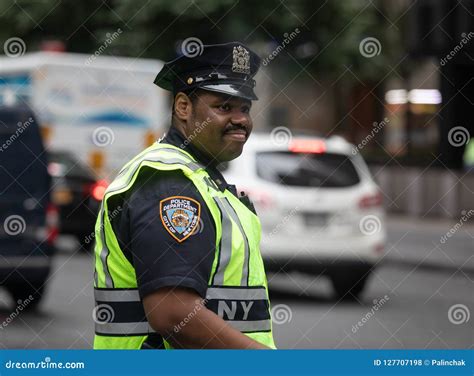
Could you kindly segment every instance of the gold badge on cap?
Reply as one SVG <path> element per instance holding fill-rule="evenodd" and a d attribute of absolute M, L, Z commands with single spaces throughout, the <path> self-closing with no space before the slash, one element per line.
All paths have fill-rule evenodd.
<path fill-rule="evenodd" d="M 250 55 L 248 51 L 248 50 L 241 46 L 238 46 L 233 48 L 233 60 L 232 71 L 238 73 L 250 74 Z"/>

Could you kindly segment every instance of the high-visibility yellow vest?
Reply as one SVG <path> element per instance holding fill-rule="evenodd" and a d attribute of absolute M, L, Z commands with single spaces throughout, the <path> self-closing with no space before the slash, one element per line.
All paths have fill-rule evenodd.
<path fill-rule="evenodd" d="M 126 164 L 106 191 L 95 227 L 95 263 L 94 284 L 95 306 L 94 312 L 95 332 L 94 349 L 140 349 L 150 333 L 154 333 L 145 316 L 141 300 L 138 293 L 135 269 L 121 250 L 115 234 L 111 225 L 108 204 L 111 197 L 124 193 L 132 188 L 142 168 L 146 166 L 160 171 L 181 170 L 184 174 L 198 189 L 214 220 L 216 232 L 215 253 L 205 300 L 206 307 L 222 317 L 227 323 L 256 341 L 274 349 L 267 282 L 263 263 L 259 247 L 261 227 L 258 217 L 227 190 L 221 192 L 203 167 L 187 152 L 169 144 L 155 143 Z M 170 344 L 165 340 L 165 348 L 171 348 Z"/>

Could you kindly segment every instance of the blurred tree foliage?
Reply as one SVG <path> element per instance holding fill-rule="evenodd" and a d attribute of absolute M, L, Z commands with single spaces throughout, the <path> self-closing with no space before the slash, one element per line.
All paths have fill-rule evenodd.
<path fill-rule="evenodd" d="M 100 0 L 18 0 L 11 2 L 1 0 L 0 5 L 0 36 L 3 41 L 13 36 L 22 38 L 26 44 L 28 53 L 38 49 L 41 41 L 51 39 L 64 41 L 68 51 L 90 54 L 102 45 L 109 35 L 121 28 L 122 32 L 107 48 L 104 53 L 117 55 L 168 60 L 180 50 L 181 41 L 189 37 L 197 37 L 205 43 L 214 43 L 238 40 L 255 47 L 264 58 L 278 47 L 286 37 L 298 27 L 299 33 L 272 62 L 272 68 L 287 74 L 274 76 L 278 80 L 293 76 L 303 68 L 312 74 L 338 78 L 349 66 L 355 75 L 345 74 L 344 81 L 376 80 L 386 75 L 394 58 L 399 59 L 402 52 L 401 33 L 397 25 L 391 24 L 399 15 L 391 9 L 390 1 L 334 0 L 194 0 Z M 380 41 L 381 53 L 373 58 L 363 57 L 359 50 L 360 41 L 367 37 L 374 37 Z"/>

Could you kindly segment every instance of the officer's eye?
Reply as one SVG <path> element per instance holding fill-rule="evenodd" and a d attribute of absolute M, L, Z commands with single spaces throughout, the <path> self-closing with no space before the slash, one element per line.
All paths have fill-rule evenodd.
<path fill-rule="evenodd" d="M 242 107 L 242 112 L 247 114 L 248 113 L 250 112 L 250 108 L 249 106 L 246 106 Z"/>
<path fill-rule="evenodd" d="M 219 107 L 220 110 L 225 112 L 230 111 L 231 108 L 229 104 L 228 103 L 224 103 L 225 104 L 221 104 Z"/>

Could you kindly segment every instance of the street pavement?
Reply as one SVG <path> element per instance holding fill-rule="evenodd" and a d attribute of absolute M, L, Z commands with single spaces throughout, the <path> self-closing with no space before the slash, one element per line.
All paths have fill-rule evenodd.
<path fill-rule="evenodd" d="M 275 338 L 278 348 L 381 349 L 432 348 L 436 349 L 457 348 L 474 348 L 474 318 L 470 317 L 474 310 L 473 284 L 474 280 L 474 225 L 465 223 L 443 242 L 442 237 L 456 225 L 456 221 L 391 217 L 388 221 L 388 238 L 385 257 L 368 282 L 367 288 L 359 300 L 341 301 L 333 297 L 330 282 L 323 277 L 294 274 L 286 275 L 269 275 Z M 56 259 L 47 294 L 38 312 L 21 314 L 0 330 L 0 348 L 91 348 L 93 335 L 92 256 L 77 252 L 77 245 L 71 238 L 63 237 L 60 243 L 60 252 Z M 14 311 L 7 294 L 0 290 L 0 324 Z"/>

